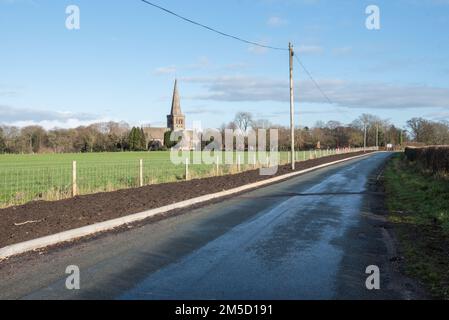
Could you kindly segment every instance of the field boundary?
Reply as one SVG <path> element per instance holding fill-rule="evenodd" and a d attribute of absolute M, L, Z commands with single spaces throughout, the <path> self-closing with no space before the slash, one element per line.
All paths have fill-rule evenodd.
<path fill-rule="evenodd" d="M 379 152 L 373 152 L 327 163 L 303 170 L 267 179 L 235 188 L 219 192 L 198 197 L 157 208 L 94 224 L 66 231 L 43 237 L 7 246 L 0 249 L 0 261 L 16 255 L 71 241 L 101 232 L 109 231 L 119 227 L 172 211 L 176 209 L 180 209 L 212 200 L 225 197 L 265 186 L 271 184 L 283 181 L 299 175 L 344 162 L 372 155 Z"/>
<path fill-rule="evenodd" d="M 186 181 L 193 179 L 216 177 L 250 171 L 268 166 L 274 155 L 277 159 L 278 165 L 282 166 L 290 163 L 290 152 L 286 151 L 266 152 L 265 156 L 256 152 L 222 151 L 214 156 L 211 163 L 197 163 L 198 157 L 203 157 L 202 152 L 190 151 L 183 155 L 183 165 L 172 163 L 169 158 L 170 151 L 156 153 L 126 153 L 84 154 L 80 155 L 68 154 L 59 154 L 54 157 L 40 155 L 30 156 L 28 162 L 22 162 L 27 158 L 20 155 L 0 155 L 0 210 L 16 206 L 20 206 L 35 201 L 56 201 L 68 199 L 78 196 L 136 188 L 150 185 Z M 341 149 L 326 149 L 294 151 L 298 163 L 331 156 L 361 152 L 362 148 L 345 148 Z M 229 155 L 233 159 L 232 163 L 228 163 Z M 368 148 L 370 152 L 376 148 Z"/>

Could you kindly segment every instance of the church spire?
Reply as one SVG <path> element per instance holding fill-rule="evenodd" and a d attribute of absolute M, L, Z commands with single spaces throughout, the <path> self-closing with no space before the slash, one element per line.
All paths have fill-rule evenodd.
<path fill-rule="evenodd" d="M 175 80 L 171 110 L 171 114 L 167 116 L 167 128 L 168 128 L 173 131 L 180 130 L 184 130 L 185 128 L 185 117 L 182 113 L 181 111 L 180 100 L 180 96 L 178 91 L 177 80 Z"/>
<path fill-rule="evenodd" d="M 171 115 L 174 116 L 180 116 L 182 115 L 180 103 L 180 98 L 178 90 L 177 81 L 177 79 L 175 79 L 175 83 L 174 86 L 172 104 L 171 111 Z"/>

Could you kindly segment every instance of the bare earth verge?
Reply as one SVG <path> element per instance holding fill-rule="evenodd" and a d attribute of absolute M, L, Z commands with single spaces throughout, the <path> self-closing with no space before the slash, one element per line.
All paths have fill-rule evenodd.
<path fill-rule="evenodd" d="M 12 207 L 0 210 L 0 247 L 38 238 L 64 231 L 85 226 L 163 206 L 197 197 L 230 189 L 269 178 L 274 176 L 261 176 L 258 169 L 237 174 L 180 182 L 152 185 L 143 187 L 82 196 L 53 202 L 39 201 L 31 202 L 25 205 Z M 337 155 L 296 163 L 296 170 L 299 171 L 319 165 L 363 154 L 363 152 Z M 279 166 L 276 176 L 291 173 L 290 165 Z"/>

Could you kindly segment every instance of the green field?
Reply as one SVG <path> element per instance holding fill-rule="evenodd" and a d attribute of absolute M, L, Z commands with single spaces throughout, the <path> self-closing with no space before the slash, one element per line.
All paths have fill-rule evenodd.
<path fill-rule="evenodd" d="M 140 186 L 140 159 L 143 160 L 143 185 L 186 180 L 186 168 L 185 164 L 175 165 L 170 160 L 170 152 L 124 152 L 122 153 L 51 154 L 27 155 L 0 155 L 0 207 L 21 204 L 34 200 L 57 200 L 72 196 L 72 162 L 77 161 L 77 184 L 78 194 L 86 194 Z M 219 165 L 191 164 L 192 160 L 189 160 L 189 179 L 237 173 L 239 169 L 237 165 L 237 153 L 232 153 L 235 165 L 224 165 L 224 152 L 219 160 Z M 266 161 L 259 161 L 254 167 L 254 160 L 253 156 L 248 157 L 248 153 L 240 153 L 240 171 L 247 170 L 262 166 Z M 335 151 L 303 151 L 295 153 L 299 162 L 317 156 L 325 156 L 336 152 Z M 287 163 L 288 152 L 279 152 L 278 156 L 281 164 Z M 194 153 L 186 153 L 190 159 L 194 157 Z"/>

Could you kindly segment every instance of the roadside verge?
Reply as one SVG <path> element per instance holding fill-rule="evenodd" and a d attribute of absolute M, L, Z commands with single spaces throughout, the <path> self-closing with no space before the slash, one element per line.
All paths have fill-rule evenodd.
<path fill-rule="evenodd" d="M 449 180 L 444 177 L 438 176 L 426 171 L 416 163 L 407 160 L 404 155 L 398 155 L 389 160 L 385 173 L 385 180 L 386 198 L 389 211 L 389 218 L 398 240 L 399 254 L 397 261 L 403 272 L 410 277 L 417 279 L 426 287 L 434 299 L 449 299 L 449 204 L 448 200 L 449 192 Z"/>
<path fill-rule="evenodd" d="M 260 181 L 245 184 L 245 179 L 240 179 L 246 175 L 251 173 L 254 175 L 257 171 L 232 176 L 244 184 L 243 185 L 214 193 L 206 194 L 152 209 L 119 217 L 117 218 L 80 227 L 21 242 L 8 245 L 0 249 L 0 260 L 16 255 L 65 242 L 71 241 L 101 232 L 112 230 L 119 227 L 166 213 L 173 210 L 184 208 L 220 198 L 233 195 L 285 180 L 305 173 L 347 161 L 367 156 L 373 153 L 360 154 L 348 154 L 329 157 L 298 163 L 299 167 L 297 171 L 288 173 L 286 168 L 280 167 L 279 175 L 271 178 L 258 178 Z M 32 227 L 33 223 L 22 225 L 15 224 L 14 227 L 25 226 Z M 0 215 L 6 218 L 7 210 L 1 210 Z M 191 181 L 190 184 L 201 184 L 201 180 L 195 181 Z M 224 177 L 216 177 L 202 182 L 209 182 L 213 179 L 218 179 Z M 8 233 L 8 229 L 2 228 L 2 231 Z M 121 192 L 117 192 L 112 195 L 118 196 Z M 101 207 L 97 206 L 96 209 L 102 211 Z M 101 220 L 101 213 L 96 217 Z M 33 218 L 38 222 L 39 216 Z M 51 206 L 51 203 L 43 203 L 47 205 Z M 21 209 L 28 207 L 25 204 Z M 184 186 L 189 187 L 189 182 Z M 212 190 L 206 188 L 206 192 Z M 55 204 L 56 210 L 59 204 Z M 181 185 L 181 182 L 175 185 Z"/>

